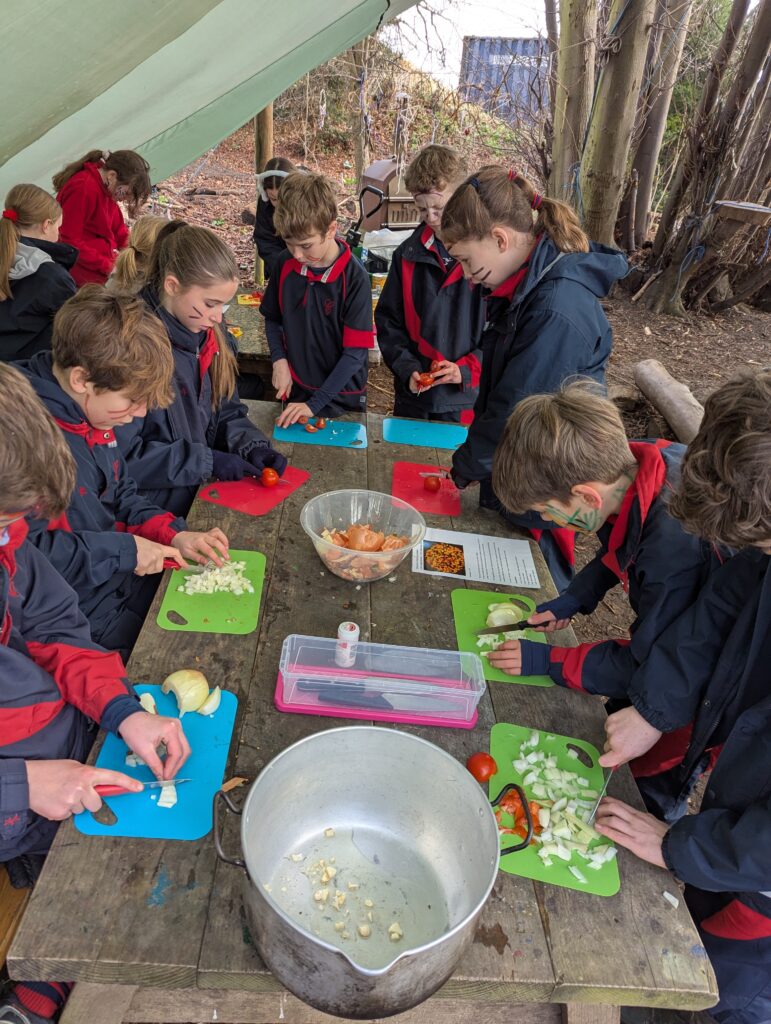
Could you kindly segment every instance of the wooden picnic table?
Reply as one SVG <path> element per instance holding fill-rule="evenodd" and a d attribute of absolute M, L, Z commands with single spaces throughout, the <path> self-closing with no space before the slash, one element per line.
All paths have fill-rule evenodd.
<path fill-rule="evenodd" d="M 15 979 L 77 980 L 63 1022 L 261 1022 L 312 1024 L 337 1020 L 310 1008 L 286 992 L 265 967 L 250 942 L 241 903 L 239 870 L 217 860 L 211 833 L 197 842 L 85 837 L 69 821 L 62 825 L 7 959 Z M 397 459 L 446 465 L 449 452 L 396 446 L 382 442 L 382 416 L 367 416 L 369 446 L 365 451 L 304 445 L 284 448 L 294 463 L 311 471 L 311 479 L 266 517 L 251 517 L 196 500 L 188 520 L 195 529 L 223 526 L 234 548 L 261 550 L 268 562 L 260 625 L 250 636 L 229 636 L 162 631 L 154 621 L 167 580 L 163 582 L 127 668 L 133 682 L 160 682 L 171 670 L 194 665 L 239 697 L 239 711 L 226 775 L 254 776 L 280 751 L 307 734 L 348 723 L 344 720 L 278 713 L 272 702 L 282 641 L 291 631 L 335 637 L 339 622 L 351 618 L 360 624 L 362 637 L 379 642 L 454 649 L 455 639 L 449 594 L 461 581 L 412 573 L 407 561 L 398 568 L 395 579 L 357 588 L 326 571 L 299 525 L 300 507 L 314 494 L 352 486 L 390 492 L 391 465 Z M 675 910 L 661 894 L 679 891 L 672 875 L 619 851 L 622 886 L 616 897 L 602 898 L 499 873 L 472 946 L 449 982 L 423 1005 L 392 1019 L 407 1024 L 458 1024 L 481 1019 L 487 1024 L 541 1024 L 563 1020 L 575 1024 L 610 1024 L 618 1019 L 618 1006 L 630 1004 L 700 1009 L 716 1003 L 716 982 L 684 902 Z M 432 740 L 460 759 L 488 746 L 490 727 L 498 720 L 581 737 L 601 747 L 605 714 L 600 699 L 558 688 L 543 688 L 490 682 L 473 731 L 400 726 Z M 504 536 L 511 532 L 497 515 L 478 508 L 473 488 L 463 493 L 460 519 L 428 518 L 429 525 Z M 611 792 L 642 807 L 628 769 L 614 773 Z M 542 586 L 532 597 L 543 600 L 556 594 L 538 547 L 532 545 Z M 270 433 L 276 405 L 251 402 L 251 416 L 262 429 Z M 238 851 L 238 826 L 231 820 L 225 829 L 224 848 Z M 571 631 L 560 640 L 575 643 Z"/>

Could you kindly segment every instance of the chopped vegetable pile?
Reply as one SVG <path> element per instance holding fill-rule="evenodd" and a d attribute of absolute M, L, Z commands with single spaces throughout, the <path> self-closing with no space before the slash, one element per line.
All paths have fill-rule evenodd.
<path fill-rule="evenodd" d="M 242 561 L 225 562 L 221 567 L 212 566 L 207 568 L 199 574 L 192 574 L 186 577 L 184 583 L 177 587 L 178 591 L 188 595 L 211 594 L 218 592 L 227 592 L 239 597 L 246 593 L 254 593 L 254 587 L 245 574 L 246 563 Z"/>
<path fill-rule="evenodd" d="M 558 769 L 556 756 L 547 754 L 538 749 L 540 735 L 536 730 L 520 746 L 518 757 L 511 762 L 521 778 L 521 784 L 538 803 L 530 803 L 536 825 L 534 840 L 539 846 L 538 855 L 546 867 L 551 867 L 555 857 L 567 863 L 570 871 L 580 883 L 586 884 L 587 880 L 578 866 L 572 862 L 576 856 L 583 860 L 586 867 L 597 870 L 616 856 L 617 850 L 588 823 L 599 794 L 579 772 Z M 524 838 L 526 827 L 524 812 L 520 807 L 520 813 L 512 813 L 515 823 L 512 832 Z M 512 811 L 503 804 L 511 797 L 514 811 L 519 803 L 518 795 L 513 791 L 500 805 L 503 810 Z"/>
<path fill-rule="evenodd" d="M 478 648 L 489 648 L 481 653 L 483 657 L 489 654 L 491 650 L 496 650 L 507 640 L 521 638 L 522 631 L 528 628 L 526 621 L 527 613 L 512 602 L 508 601 L 490 604 L 488 608 L 488 614 L 485 625 L 489 627 L 501 627 L 501 632 L 496 634 L 486 634 L 478 638 L 477 643 Z"/>
<path fill-rule="evenodd" d="M 405 554 L 405 549 L 409 544 L 409 537 L 393 534 L 388 534 L 373 529 L 369 523 L 361 524 L 352 524 L 344 530 L 323 529 L 320 536 L 327 544 L 316 546 L 319 555 L 331 571 L 345 579 L 363 581 L 379 578 L 391 571 L 400 563 Z M 381 558 L 368 558 L 366 555 L 383 554 Z"/>

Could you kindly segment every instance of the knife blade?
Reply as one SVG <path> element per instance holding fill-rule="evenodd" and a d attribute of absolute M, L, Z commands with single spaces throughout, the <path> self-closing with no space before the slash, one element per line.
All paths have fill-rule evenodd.
<path fill-rule="evenodd" d="M 423 479 L 433 477 L 437 477 L 443 479 L 451 479 L 451 475 L 448 470 L 438 469 L 439 470 L 428 472 L 430 471 L 423 471 L 418 473 L 418 476 Z"/>
<path fill-rule="evenodd" d="M 120 785 L 110 784 L 100 784 L 93 787 L 100 796 L 113 796 L 130 794 L 137 795 L 134 791 Z M 149 788 L 162 787 L 168 785 L 180 785 L 193 780 L 185 778 L 177 778 L 172 780 L 144 782 L 142 787 Z"/>
<path fill-rule="evenodd" d="M 605 775 L 603 785 L 599 795 L 588 819 L 587 823 L 591 826 L 594 822 L 599 805 L 607 790 L 614 768 L 610 768 Z"/>
<path fill-rule="evenodd" d="M 535 627 L 527 624 L 527 622 L 523 622 L 502 627 L 487 627 L 474 633 L 477 636 L 494 635 L 517 631 L 525 631 L 529 629 L 535 629 Z"/>
<path fill-rule="evenodd" d="M 453 700 L 452 695 L 448 694 L 449 700 L 439 700 L 435 697 L 401 693 L 397 691 L 377 692 L 358 685 L 330 685 L 313 681 L 299 680 L 296 687 L 302 691 L 316 694 L 319 703 L 331 705 L 387 711 L 404 711 L 429 713 L 457 709 L 457 699 Z"/>

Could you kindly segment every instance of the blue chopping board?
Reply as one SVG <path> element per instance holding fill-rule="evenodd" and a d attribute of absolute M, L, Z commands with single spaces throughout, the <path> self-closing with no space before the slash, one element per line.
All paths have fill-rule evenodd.
<path fill-rule="evenodd" d="M 112 825 L 100 824 L 88 810 L 75 816 L 74 823 L 78 831 L 86 835 L 132 837 L 156 839 L 195 840 L 207 834 L 212 828 L 212 806 L 214 795 L 222 783 L 228 756 L 238 703 L 235 694 L 223 690 L 220 706 L 212 716 L 204 716 L 188 711 L 180 722 L 193 752 L 177 774 L 192 781 L 177 786 L 177 804 L 170 808 L 159 808 L 157 804 L 160 788 L 145 789 L 140 793 L 108 797 L 104 800 L 117 817 L 117 822 Z M 96 760 L 96 766 L 120 771 L 143 782 L 154 781 L 154 775 L 146 766 L 131 768 L 124 763 L 128 749 L 123 739 L 109 733 Z M 159 715 L 178 717 L 177 704 L 173 694 L 162 694 L 160 685 L 136 685 L 136 693 L 151 693 L 156 701 Z"/>
<path fill-rule="evenodd" d="M 397 444 L 444 449 L 456 449 L 465 442 L 468 434 L 468 428 L 458 424 L 396 418 L 386 418 L 383 422 L 383 437 L 386 442 Z"/>
<path fill-rule="evenodd" d="M 307 432 L 304 425 L 296 423 L 286 428 L 275 426 L 273 432 L 274 439 L 285 442 L 325 446 L 348 447 L 359 449 L 367 449 L 367 433 L 366 428 L 363 424 L 347 421 L 327 420 L 327 427 L 312 433 Z"/>

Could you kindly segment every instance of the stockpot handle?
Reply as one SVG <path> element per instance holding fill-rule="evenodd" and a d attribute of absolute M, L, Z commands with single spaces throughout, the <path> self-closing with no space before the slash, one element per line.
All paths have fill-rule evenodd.
<path fill-rule="evenodd" d="M 493 807 L 497 806 L 506 795 L 513 790 L 517 792 L 520 798 L 524 812 L 527 826 L 527 832 L 525 838 L 520 842 L 500 851 L 501 856 L 527 848 L 533 838 L 534 826 L 534 822 L 530 810 L 527 797 L 521 786 L 515 783 L 509 783 L 503 787 L 496 798 L 490 802 Z"/>
<path fill-rule="evenodd" d="M 213 828 L 215 849 L 219 859 L 225 863 L 238 867 L 246 871 L 246 865 L 244 860 L 227 856 L 223 850 L 220 826 L 220 806 L 223 801 L 227 810 L 238 816 L 242 815 L 242 809 L 235 805 L 231 797 L 220 789 L 215 793 L 213 801 Z"/>

